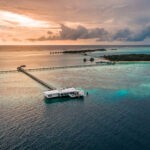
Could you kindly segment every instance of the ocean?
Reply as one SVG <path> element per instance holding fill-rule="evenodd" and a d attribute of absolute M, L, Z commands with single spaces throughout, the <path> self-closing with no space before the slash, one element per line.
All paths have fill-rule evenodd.
<path fill-rule="evenodd" d="M 49 84 L 57 88 L 72 87 L 79 87 L 89 93 L 84 99 L 59 99 L 51 101 L 45 100 L 43 94 L 47 89 L 25 75 L 19 72 L 5 73 L 2 71 L 14 70 L 21 65 L 26 65 L 26 68 L 31 68 L 54 67 L 76 65 L 84 65 L 83 58 L 98 57 L 103 55 L 116 54 L 133 54 L 137 53 L 150 54 L 150 46 L 88 46 L 0 46 L 0 149 L 3 150 L 84 150 L 146 150 L 150 149 L 150 74 L 150 62 L 134 62 L 118 63 L 114 65 L 106 65 L 82 68 L 72 68 L 53 70 L 39 70 L 31 71 L 32 74 Z M 79 54 L 60 54 L 50 55 L 51 51 L 90 49 L 97 49 L 99 48 L 105 48 L 108 50 L 101 52 L 94 52 L 86 56 Z"/>

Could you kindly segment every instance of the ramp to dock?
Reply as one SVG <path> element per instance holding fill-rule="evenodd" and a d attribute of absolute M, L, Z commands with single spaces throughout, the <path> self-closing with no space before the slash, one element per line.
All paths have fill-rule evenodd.
<path fill-rule="evenodd" d="M 24 73 L 25 74 L 31 78 L 45 87 L 51 90 L 55 90 L 56 88 L 50 85 L 39 79 L 33 75 L 29 73 L 24 69 L 22 68 L 26 66 L 21 66 L 17 68 L 18 71 Z"/>

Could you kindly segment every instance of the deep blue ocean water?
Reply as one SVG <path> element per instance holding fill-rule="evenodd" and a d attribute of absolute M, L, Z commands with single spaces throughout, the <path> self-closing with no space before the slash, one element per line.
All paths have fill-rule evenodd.
<path fill-rule="evenodd" d="M 46 89 L 28 77 L 21 73 L 0 73 L 0 149 L 5 150 L 89 150 L 150 150 L 150 66 L 150 62 L 136 62 L 128 63 L 129 62 L 108 66 L 102 66 L 86 68 L 81 68 L 40 71 L 30 72 L 48 83 L 56 87 L 80 87 L 90 94 L 83 99 L 76 99 L 72 100 L 68 99 L 62 99 L 51 101 L 45 100 L 42 92 L 48 89 Z M 8 70 L 15 67 L 21 63 L 27 63 L 29 68 L 45 66 L 45 65 L 60 66 L 68 64 L 76 64 L 83 63 L 82 60 L 84 56 L 77 55 L 73 56 L 69 55 L 65 56 L 61 55 L 57 56 L 49 56 L 47 51 L 32 51 L 20 52 L 15 57 L 16 52 L 1 51 L 0 59 L 0 70 Z M 134 47 L 123 47 L 123 52 L 125 48 L 129 52 Z M 144 52 L 149 52 L 150 48 L 148 47 L 143 47 Z M 141 52 L 142 48 L 141 47 L 136 49 Z M 11 61 L 10 65 L 7 64 Z"/>

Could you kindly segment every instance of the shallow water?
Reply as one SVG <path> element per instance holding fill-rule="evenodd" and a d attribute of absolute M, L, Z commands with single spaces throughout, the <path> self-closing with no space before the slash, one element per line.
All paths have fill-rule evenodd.
<path fill-rule="evenodd" d="M 21 73 L 14 73 L 0 74 L 0 149 L 16 150 L 31 149 L 40 149 L 68 150 L 72 149 L 77 150 L 81 149 L 86 150 L 96 149 L 107 150 L 146 150 L 150 149 L 149 141 L 150 137 L 150 89 L 150 62 L 144 62 L 140 63 L 129 63 L 95 67 L 67 69 L 40 71 L 29 72 L 55 87 L 80 87 L 90 94 L 83 99 L 76 99 L 72 100 L 66 99 L 62 99 L 54 101 L 48 101 L 44 100 L 43 93 L 46 89 L 28 77 Z M 75 64 L 80 57 L 72 56 Z M 38 64 L 38 59 L 33 63 Z M 63 65 L 62 61 L 59 65 Z M 12 63 L 15 68 L 15 63 Z M 4 69 L 7 69 L 6 64 Z M 55 61 L 59 64 L 57 60 Z"/>

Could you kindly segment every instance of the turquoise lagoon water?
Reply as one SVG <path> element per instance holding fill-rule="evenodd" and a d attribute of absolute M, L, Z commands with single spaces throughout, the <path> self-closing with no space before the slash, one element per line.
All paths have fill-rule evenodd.
<path fill-rule="evenodd" d="M 0 149 L 17 150 L 29 149 L 42 150 L 40 149 L 68 150 L 72 149 L 77 150 L 89 150 L 93 149 L 100 150 L 146 150 L 150 149 L 149 141 L 150 137 L 150 66 L 150 62 L 141 62 L 137 63 L 130 63 L 118 64 L 110 66 L 102 66 L 86 68 L 62 69 L 58 70 L 36 71 L 30 72 L 48 83 L 56 87 L 80 87 L 90 94 L 83 99 L 66 100 L 46 101 L 43 96 L 43 92 L 48 89 L 43 87 L 28 77 L 21 73 L 8 73 L 6 74 L 0 73 Z M 71 64 L 82 63 L 83 56 L 74 55 L 72 56 L 56 56 L 49 60 L 53 56 L 48 56 L 46 51 L 45 56 L 39 57 L 43 53 L 30 51 L 30 53 L 20 52 L 23 62 L 23 63 L 28 63 L 29 66 L 32 61 L 31 67 L 38 67 L 51 64 L 59 66 L 67 63 Z M 1 70 L 6 70 L 11 68 L 6 62 L 9 57 L 8 61 L 13 60 L 11 65 L 15 68 L 21 61 L 18 56 L 11 56 L 10 53 L 5 52 L 6 57 L 1 56 Z M 57 57 L 61 58 L 61 64 L 60 59 L 57 61 Z M 28 57 L 24 55 L 29 55 Z"/>

